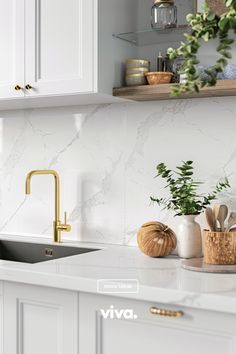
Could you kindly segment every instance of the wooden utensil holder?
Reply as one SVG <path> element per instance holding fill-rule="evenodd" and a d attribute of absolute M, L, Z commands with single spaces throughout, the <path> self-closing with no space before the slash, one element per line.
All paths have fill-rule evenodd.
<path fill-rule="evenodd" d="M 236 232 L 215 232 L 204 230 L 203 237 L 204 262 L 208 264 L 223 265 L 236 265 Z"/>

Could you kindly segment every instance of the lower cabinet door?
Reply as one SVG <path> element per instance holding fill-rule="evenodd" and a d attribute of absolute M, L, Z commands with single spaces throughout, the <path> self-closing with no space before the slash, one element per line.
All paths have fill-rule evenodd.
<path fill-rule="evenodd" d="M 79 346 L 81 354 L 197 354 L 236 354 L 236 317 L 231 315 L 187 308 L 178 308 L 174 306 L 121 299 L 105 296 L 86 294 L 80 294 L 79 301 L 80 306 L 79 313 Z M 158 315 L 158 307 L 163 310 L 174 311 L 173 313 L 165 312 L 166 317 L 162 317 Z M 181 317 L 169 317 L 171 314 L 181 315 Z M 149 312 L 153 308 L 153 314 Z M 177 311 L 184 311 L 180 313 Z"/>
<path fill-rule="evenodd" d="M 1 295 L 0 298 L 0 354 L 3 354 L 3 299 Z"/>
<path fill-rule="evenodd" d="M 78 354 L 78 316 L 77 312 L 78 300 L 77 292 L 73 292 L 55 289 L 8 282 L 4 284 L 4 346 L 3 354 Z"/>

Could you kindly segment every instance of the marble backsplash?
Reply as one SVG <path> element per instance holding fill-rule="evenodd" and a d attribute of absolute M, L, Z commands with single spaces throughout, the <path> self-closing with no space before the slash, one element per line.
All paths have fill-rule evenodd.
<path fill-rule="evenodd" d="M 171 213 L 162 210 L 156 205 L 150 204 L 150 195 L 159 196 L 165 194 L 163 181 L 154 178 L 156 165 L 160 162 L 166 162 L 172 169 L 183 160 L 191 159 L 195 161 L 196 177 L 206 182 L 201 191 L 208 191 L 222 176 L 227 175 L 233 187 L 231 191 L 221 196 L 221 201 L 227 201 L 232 208 L 236 209 L 236 97 L 169 101 L 148 103 L 133 103 L 91 106 L 85 106 L 0 112 L 0 162 L 1 166 L 0 185 L 0 234 L 46 235 L 51 238 L 53 217 L 54 195 L 53 180 L 51 176 L 35 176 L 32 180 L 32 194 L 25 197 L 25 176 L 31 169 L 56 169 L 61 177 L 62 211 L 67 210 L 72 229 L 71 233 L 63 234 L 63 238 L 85 241 L 136 245 L 136 233 L 142 223 L 152 220 L 160 220 L 169 224 L 175 229 L 176 221 Z M 199 218 L 203 227 L 204 222 Z"/>

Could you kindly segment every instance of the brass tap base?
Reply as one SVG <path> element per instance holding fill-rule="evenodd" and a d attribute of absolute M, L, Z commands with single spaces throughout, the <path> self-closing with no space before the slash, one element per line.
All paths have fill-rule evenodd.
<path fill-rule="evenodd" d="M 69 232 L 71 231 L 71 227 L 70 225 L 66 223 L 66 216 L 65 218 L 65 224 L 62 224 L 60 220 L 55 221 L 53 222 L 54 238 L 54 242 L 57 243 L 62 243 L 61 236 L 61 232 Z"/>
<path fill-rule="evenodd" d="M 53 224 L 54 235 L 53 236 L 53 241 L 56 243 L 62 243 L 61 238 L 61 232 L 58 228 L 61 223 L 59 220 L 58 221 L 54 221 Z"/>

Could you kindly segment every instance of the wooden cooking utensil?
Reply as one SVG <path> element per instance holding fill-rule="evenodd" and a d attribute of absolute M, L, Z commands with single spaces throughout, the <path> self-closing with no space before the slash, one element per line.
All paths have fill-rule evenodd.
<path fill-rule="evenodd" d="M 215 221 L 215 229 L 217 232 L 218 228 L 217 218 L 220 205 L 218 204 L 214 204 L 212 208 Z"/>
<path fill-rule="evenodd" d="M 208 207 L 205 210 L 205 215 L 210 231 L 217 231 L 215 230 L 216 224 L 215 219 L 212 208 Z"/>
<path fill-rule="evenodd" d="M 218 220 L 219 224 L 220 224 L 220 228 L 221 232 L 224 232 L 225 226 L 224 228 L 224 223 L 227 217 L 228 213 L 228 207 L 226 205 L 222 205 L 219 204 L 215 205 L 214 204 L 213 210 L 216 220 Z"/>
<path fill-rule="evenodd" d="M 226 231 L 229 232 L 232 226 L 235 225 L 236 225 L 236 212 L 231 212 L 229 217 Z"/>

